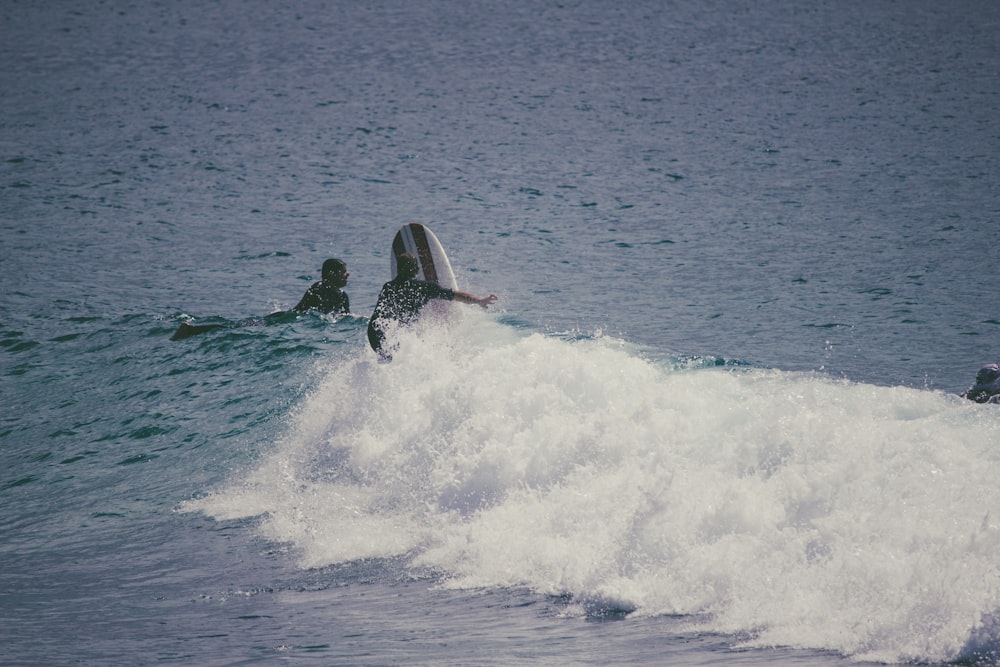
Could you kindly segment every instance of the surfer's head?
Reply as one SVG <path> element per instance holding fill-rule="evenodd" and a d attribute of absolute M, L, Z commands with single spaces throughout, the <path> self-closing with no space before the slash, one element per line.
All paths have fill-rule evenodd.
<path fill-rule="evenodd" d="M 418 263 L 415 257 L 409 253 L 404 253 L 397 256 L 396 260 L 397 268 L 397 276 L 402 279 L 410 279 L 415 277 L 418 273 Z"/>
<path fill-rule="evenodd" d="M 342 284 L 346 284 L 348 274 L 346 263 L 339 259 L 333 258 L 326 260 L 322 267 L 322 279 L 325 281 L 340 279 Z"/>

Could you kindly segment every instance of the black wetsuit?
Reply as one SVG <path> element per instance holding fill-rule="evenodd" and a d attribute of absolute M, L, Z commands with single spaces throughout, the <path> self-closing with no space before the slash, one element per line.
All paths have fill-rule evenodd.
<path fill-rule="evenodd" d="M 304 312 L 311 309 L 317 310 L 323 313 L 350 313 L 349 296 L 338 287 L 326 285 L 321 281 L 313 284 L 306 292 L 298 304 L 292 310 L 296 312 Z"/>
<path fill-rule="evenodd" d="M 412 279 L 402 279 L 398 278 L 384 284 L 379 296 L 368 326 L 368 336 L 371 347 L 386 359 L 390 357 L 382 348 L 385 339 L 384 326 L 387 321 L 408 324 L 415 320 L 423 306 L 433 299 L 453 300 L 455 295 L 454 291 L 431 282 Z"/>
<path fill-rule="evenodd" d="M 304 312 L 314 309 L 323 313 L 350 313 L 349 296 L 338 287 L 325 284 L 320 281 L 313 284 L 306 292 L 298 304 L 290 312 Z M 287 311 L 277 311 L 263 318 L 254 318 L 235 324 L 218 324 L 192 325 L 186 322 L 181 324 L 172 336 L 171 340 L 182 340 L 201 333 L 218 329 L 229 329 L 267 324 L 273 320 L 287 314 Z"/>
<path fill-rule="evenodd" d="M 1000 365 L 996 364 L 990 364 L 981 368 L 977 375 L 975 384 L 962 394 L 962 396 L 979 403 L 1000 403 Z"/>

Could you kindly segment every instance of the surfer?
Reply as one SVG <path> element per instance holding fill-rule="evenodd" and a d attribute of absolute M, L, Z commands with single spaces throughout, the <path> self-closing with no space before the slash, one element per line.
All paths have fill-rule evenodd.
<path fill-rule="evenodd" d="M 310 286 L 300 301 L 292 310 L 296 312 L 305 312 L 311 309 L 327 314 L 332 312 L 337 313 L 350 313 L 349 296 L 341 289 L 346 286 L 349 275 L 345 262 L 339 259 L 332 258 L 326 260 L 322 266 L 322 279 Z"/>
<path fill-rule="evenodd" d="M 454 300 L 464 303 L 478 305 L 485 308 L 497 301 L 496 294 L 480 297 L 467 292 L 442 287 L 435 283 L 415 279 L 420 269 L 417 260 L 412 254 L 404 253 L 397 256 L 397 277 L 383 285 L 368 326 L 368 337 L 371 347 L 384 360 L 391 360 L 391 356 L 383 347 L 385 340 L 385 325 L 390 322 L 406 325 L 416 320 L 422 308 L 432 299 Z"/>
<path fill-rule="evenodd" d="M 334 313 L 350 313 L 349 296 L 341 289 L 346 286 L 349 275 L 346 263 L 339 259 L 331 258 L 322 263 L 321 280 L 312 284 L 291 312 L 298 313 L 314 310 L 325 314 Z M 201 333 L 216 330 L 262 325 L 281 318 L 289 312 L 277 311 L 262 318 L 254 318 L 235 324 L 215 324 L 193 325 L 188 322 L 182 323 L 170 338 L 174 341 L 182 340 Z"/>
<path fill-rule="evenodd" d="M 1000 404 L 1000 365 L 995 363 L 983 366 L 977 373 L 975 384 L 963 393 L 962 397 L 972 400 L 978 403 L 995 403 Z"/>

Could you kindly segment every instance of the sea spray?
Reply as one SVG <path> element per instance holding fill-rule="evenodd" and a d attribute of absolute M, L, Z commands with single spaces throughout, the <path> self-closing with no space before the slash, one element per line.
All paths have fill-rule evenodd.
<path fill-rule="evenodd" d="M 381 365 L 365 352 L 323 364 L 323 381 L 290 418 L 289 429 L 247 477 L 191 506 L 219 518 L 260 515 L 263 535 L 294 546 L 305 568 L 372 557 L 406 557 L 415 568 L 429 568 L 446 587 L 528 587 L 540 593 L 566 596 L 584 614 L 685 615 L 699 629 L 734 634 L 750 645 L 820 648 L 874 660 L 949 660 L 996 646 L 989 619 L 1000 606 L 1000 492 L 997 488 L 1000 412 L 940 393 L 851 383 L 819 375 L 741 368 L 688 368 L 682 362 L 650 361 L 631 346 L 605 336 L 562 338 L 520 331 L 476 314 L 449 327 L 402 334 L 394 362 Z"/>

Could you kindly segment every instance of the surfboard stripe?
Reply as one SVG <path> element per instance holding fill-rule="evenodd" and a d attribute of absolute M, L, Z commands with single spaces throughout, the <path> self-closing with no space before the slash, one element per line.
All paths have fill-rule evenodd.
<path fill-rule="evenodd" d="M 438 278 L 437 271 L 434 262 L 427 237 L 423 226 L 417 223 L 412 223 L 408 227 L 413 237 L 419 260 L 424 272 L 424 279 L 431 282 L 438 283 Z"/>
<path fill-rule="evenodd" d="M 457 289 L 457 281 L 446 254 L 439 240 L 433 231 L 419 223 L 407 223 L 400 228 L 394 237 L 391 246 L 391 277 L 396 278 L 398 274 L 397 256 L 405 252 L 412 254 L 418 261 L 419 268 L 418 277 L 452 289 Z"/>

